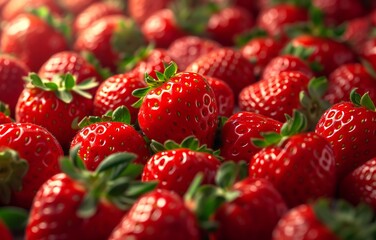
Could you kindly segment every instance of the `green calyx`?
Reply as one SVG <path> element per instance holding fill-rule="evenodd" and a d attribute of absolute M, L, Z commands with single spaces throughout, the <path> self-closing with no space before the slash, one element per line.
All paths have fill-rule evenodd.
<path fill-rule="evenodd" d="M 22 208 L 9 206 L 5 206 L 7 207 L 0 207 L 0 220 L 4 222 L 9 229 L 13 232 L 23 232 L 27 226 L 27 222 L 29 215 L 27 210 Z"/>
<path fill-rule="evenodd" d="M 343 200 L 331 201 L 327 199 L 320 199 L 314 203 L 312 207 L 319 221 L 323 223 L 333 233 L 340 239 L 345 240 L 368 240 L 375 239 L 376 233 L 376 223 L 372 220 L 374 219 L 373 212 L 370 206 L 364 204 L 360 204 L 355 207 L 349 203 Z"/>
<path fill-rule="evenodd" d="M 366 94 L 360 95 L 356 90 L 358 89 L 354 88 L 351 92 L 350 95 L 350 99 L 353 104 L 358 107 L 364 107 L 367 109 L 375 112 L 376 110 L 375 105 L 373 101 L 370 97 L 368 92 L 364 93 Z"/>
<path fill-rule="evenodd" d="M 299 97 L 300 98 L 301 110 L 307 118 L 308 122 L 308 130 L 313 130 L 324 112 L 331 106 L 329 102 L 323 99 L 328 87 L 328 80 L 324 77 L 319 77 L 311 79 L 308 85 L 308 92 L 304 91 L 301 91 Z"/>
<path fill-rule="evenodd" d="M 172 77 L 176 75 L 178 68 L 177 64 L 174 62 L 172 62 L 167 65 L 166 65 L 163 73 L 160 72 L 156 72 L 157 80 L 152 77 L 147 73 L 145 73 L 145 81 L 147 85 L 147 87 L 134 90 L 132 93 L 132 95 L 138 98 L 140 99 L 132 105 L 132 107 L 139 108 L 141 105 L 145 96 L 153 89 L 154 89 L 162 85 L 166 82 L 170 80 Z"/>
<path fill-rule="evenodd" d="M 315 49 L 313 48 L 308 48 L 301 46 L 293 46 L 292 42 L 286 45 L 286 46 L 282 51 L 283 54 L 296 56 L 297 57 L 303 60 L 307 60 L 313 53 Z"/>
<path fill-rule="evenodd" d="M 121 60 L 118 66 L 118 72 L 128 72 L 132 70 L 137 64 L 148 57 L 153 49 L 155 48 L 154 44 L 149 44 L 148 46 L 144 47 L 140 47 L 134 54 L 130 56 L 126 56 L 123 60 Z"/>
<path fill-rule="evenodd" d="M 305 115 L 301 112 L 297 110 L 294 110 L 293 117 L 286 115 L 286 117 L 287 121 L 282 125 L 280 133 L 274 132 L 269 132 L 261 133 L 262 138 L 256 138 L 252 139 L 252 143 L 256 146 L 262 148 L 264 148 L 270 146 L 279 145 L 283 144 L 284 141 L 290 137 L 302 132 L 306 131 L 307 127 L 307 119 Z"/>
<path fill-rule="evenodd" d="M 3 149 L 0 153 L 0 199 L 1 203 L 5 204 L 9 203 L 11 199 L 11 195 L 12 191 L 22 191 L 22 181 L 28 170 L 29 166 L 27 160 L 21 159 L 16 151 L 6 148 L 8 149 Z"/>
<path fill-rule="evenodd" d="M 236 36 L 235 39 L 236 46 L 240 48 L 247 44 L 250 40 L 257 38 L 261 38 L 266 37 L 268 36 L 267 32 L 263 29 L 256 27 L 248 31 L 246 31 L 246 32 Z"/>
<path fill-rule="evenodd" d="M 88 79 L 76 85 L 76 80 L 74 76 L 70 74 L 61 75 L 57 75 L 51 80 L 42 79 L 35 73 L 30 73 L 26 79 L 27 82 L 29 82 L 28 87 L 35 87 L 41 89 L 45 91 L 50 91 L 54 92 L 57 97 L 64 102 L 68 104 L 72 102 L 73 98 L 72 92 L 73 92 L 85 98 L 90 99 L 92 98 L 92 95 L 87 92 L 86 91 L 95 87 L 98 86 L 99 83 L 94 80 L 96 79 Z"/>
<path fill-rule="evenodd" d="M 92 52 L 88 51 L 83 51 L 79 54 L 81 54 L 84 59 L 85 59 L 92 65 L 102 78 L 102 79 L 106 79 L 112 76 L 113 75 L 109 68 L 106 68 L 102 66 L 100 62 L 95 56 Z"/>
<path fill-rule="evenodd" d="M 9 116 L 10 116 L 10 112 L 11 114 L 10 110 L 9 105 L 4 103 L 5 102 L 0 101 L 0 112 L 4 113 L 4 115 Z"/>
<path fill-rule="evenodd" d="M 312 6 L 312 0 L 271 0 L 271 4 L 273 5 L 286 4 L 291 4 L 295 6 L 308 9 L 309 8 Z"/>
<path fill-rule="evenodd" d="M 135 179 L 138 175 L 130 173 L 129 169 L 138 169 L 133 167 L 132 161 L 136 159 L 136 155 L 132 153 L 124 152 L 115 153 L 107 157 L 102 161 L 94 172 L 91 172 L 86 169 L 84 163 L 78 155 L 78 152 L 80 145 L 77 145 L 71 149 L 69 158 L 62 158 L 60 161 L 61 170 L 71 178 L 79 183 L 84 187 L 86 192 L 84 197 L 77 212 L 78 216 L 84 218 L 88 218 L 92 216 L 96 213 L 97 207 L 101 200 L 105 200 L 110 202 L 122 210 L 126 210 L 130 208 L 135 201 L 143 194 L 152 190 L 156 187 L 157 183 L 155 182 L 141 182 Z"/>

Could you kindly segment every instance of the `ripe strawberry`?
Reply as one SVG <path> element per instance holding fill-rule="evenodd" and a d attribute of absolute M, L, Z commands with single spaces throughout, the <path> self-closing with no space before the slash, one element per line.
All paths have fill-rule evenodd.
<path fill-rule="evenodd" d="M 63 151 L 59 143 L 54 136 L 43 127 L 29 123 L 7 123 L 0 125 L 0 141 L 2 173 L 5 177 L 0 180 L 0 184 L 2 189 L 1 202 L 13 206 L 17 206 L 25 208 L 29 208 L 37 190 L 49 177 L 59 172 L 57 165 L 59 157 L 63 156 Z"/>
<path fill-rule="evenodd" d="M 272 240 L 279 240 L 293 239 L 300 240 L 309 240 L 318 239 L 322 240 L 345 239 L 357 239 L 370 240 L 374 238 L 375 230 L 375 223 L 371 220 L 373 213 L 368 207 L 363 205 L 355 207 L 341 200 L 330 200 L 322 199 L 313 203 L 300 205 L 292 209 L 283 216 L 274 230 Z"/>
<path fill-rule="evenodd" d="M 226 82 L 231 88 L 233 90 L 234 96 L 238 96 L 238 95 L 243 88 L 255 82 L 254 71 L 254 65 L 242 56 L 240 52 L 229 48 L 219 48 L 208 53 L 200 57 L 193 62 L 187 67 L 185 71 L 191 72 L 195 72 L 202 75 L 214 77 L 222 80 Z"/>
<path fill-rule="evenodd" d="M 0 101 L 0 124 L 9 123 L 13 122 L 13 121 L 10 116 L 11 112 L 10 111 L 9 105 L 6 104 Z"/>
<path fill-rule="evenodd" d="M 41 186 L 36 194 L 30 213 L 30 215 L 26 229 L 26 239 L 43 239 L 53 236 L 59 239 L 107 239 L 115 227 L 136 199 L 144 193 L 153 189 L 155 185 L 154 183 L 145 184 L 137 182 L 127 175 L 122 174 L 129 170 L 131 161 L 135 158 L 135 155 L 130 153 L 116 153 L 106 158 L 98 167 L 95 171 L 89 171 L 84 168 L 80 158 L 76 155 L 78 148 L 71 151 L 71 159 L 66 158 L 62 159 L 60 163 L 63 173 L 57 174 L 52 177 Z"/>
<path fill-rule="evenodd" d="M 0 238 L 3 240 L 13 240 L 13 237 L 11 232 L 8 227 L 4 222 L 4 221 L 0 219 Z"/>
<path fill-rule="evenodd" d="M 139 109 L 132 106 L 133 103 L 137 101 L 137 98 L 132 95 L 133 91 L 140 88 L 147 87 L 144 81 L 140 79 L 138 74 L 131 74 L 135 72 L 131 72 L 129 73 L 121 74 L 117 74 L 110 77 L 101 83 L 96 92 L 94 99 L 93 114 L 98 116 L 103 115 L 109 111 L 113 111 L 118 107 L 123 106 L 127 107 L 130 113 L 131 117 L 131 123 L 135 123 L 137 119 Z"/>
<path fill-rule="evenodd" d="M 218 110 L 218 114 L 219 116 L 230 117 L 233 113 L 235 105 L 234 95 L 233 92 L 229 86 L 225 81 L 212 77 L 205 76 L 206 79 L 209 84 L 213 90 L 217 104 Z"/>
<path fill-rule="evenodd" d="M 29 72 L 29 68 L 21 61 L 9 55 L 3 54 L 0 57 L 0 101 L 4 102 L 4 103 L 8 104 L 12 114 L 14 114 L 15 107 L 19 96 L 22 91 L 24 87 L 24 83 L 23 78 L 27 76 Z"/>
<path fill-rule="evenodd" d="M 90 94 L 84 91 L 97 86 L 99 84 L 91 79 L 76 85 L 76 81 L 74 77 L 69 74 L 61 76 L 57 76 L 51 80 L 42 80 L 36 73 L 30 73 L 29 78 L 30 84 L 22 92 L 17 104 L 15 116 L 17 122 L 28 122 L 43 126 L 53 134 L 59 141 L 65 151 L 69 149 L 70 143 L 77 130 L 72 128 L 74 121 L 80 120 L 86 116 L 91 115 L 93 107 L 93 102 Z"/>
<path fill-rule="evenodd" d="M 368 91 L 371 99 L 376 99 L 376 81 L 375 77 L 371 75 L 365 66 L 359 63 L 352 63 L 350 64 L 344 64 L 339 67 L 332 72 L 329 77 L 329 83 L 327 92 L 325 98 L 332 104 L 338 103 L 342 101 L 347 101 L 351 91 L 353 88 L 357 88 L 359 92 L 364 93 Z"/>
<path fill-rule="evenodd" d="M 175 63 L 172 63 L 166 67 L 164 73 L 157 73 L 158 79 L 154 79 L 147 76 L 146 81 L 149 87 L 136 90 L 132 93 L 137 97 L 141 97 L 139 101 L 135 103 L 135 106 L 140 108 L 138 116 L 138 122 L 141 129 L 148 138 L 159 142 L 163 142 L 167 140 L 173 140 L 179 143 L 188 136 L 195 135 L 201 144 L 207 144 L 210 148 L 214 141 L 215 133 L 217 128 L 218 116 L 218 111 L 213 90 L 207 82 L 204 77 L 199 74 L 190 72 L 181 72 L 177 73 L 177 67 Z"/>
<path fill-rule="evenodd" d="M 90 6 L 90 5 L 100 1 L 101 0 L 82 0 L 78 1 L 72 0 L 59 0 L 59 2 L 58 2 L 61 7 L 65 9 L 65 11 L 75 16 L 79 14 L 86 9 L 86 7 Z"/>
<path fill-rule="evenodd" d="M 242 160 L 247 161 L 256 153 L 260 150 L 260 149 L 252 144 L 251 139 L 254 138 L 259 138 L 261 137 L 260 133 L 265 132 L 279 132 L 282 125 L 280 122 L 262 115 L 252 112 L 239 112 L 231 116 L 225 123 L 222 128 L 221 133 L 221 140 L 220 155 L 226 160 L 230 160 L 238 162 Z"/>
<path fill-rule="evenodd" d="M 205 145 L 200 146 L 198 140 L 193 137 L 188 137 L 180 144 L 173 141 L 166 141 L 164 145 L 155 141 L 152 141 L 151 146 L 155 153 L 147 162 L 142 173 L 142 181 L 158 181 L 157 188 L 171 190 L 182 196 L 185 194 L 188 188 L 195 177 L 199 173 L 203 173 L 203 183 L 208 184 L 213 184 L 214 182 L 215 176 L 220 164 L 220 162 L 216 155 L 211 149 L 207 149 Z"/>
<path fill-rule="evenodd" d="M 140 25 L 142 25 L 145 20 L 150 16 L 157 11 L 167 7 L 171 0 L 128 0 L 128 12 L 131 17 Z"/>
<path fill-rule="evenodd" d="M 112 112 L 101 117 L 86 117 L 78 124 L 81 128 L 73 138 L 71 145 L 71 149 L 77 145 L 81 146 L 78 153 L 88 170 L 94 171 L 101 162 L 108 156 L 117 152 L 130 152 L 138 155 L 134 162 L 138 164 L 145 164 L 149 156 L 149 152 L 146 143 L 141 134 L 136 131 L 133 126 L 129 125 L 130 119 L 130 115 L 128 111 L 125 107 L 118 107 Z"/>
<path fill-rule="evenodd" d="M 355 205 L 356 205 L 362 202 L 367 204 L 371 206 L 376 211 L 376 196 L 374 195 L 375 189 L 374 181 L 376 174 L 376 156 L 364 163 L 347 175 L 344 179 L 340 184 L 340 197 L 346 200 Z"/>
<path fill-rule="evenodd" d="M 132 238 L 149 240 L 150 239 L 158 240 L 167 239 L 194 240 L 200 239 L 200 234 L 196 218 L 190 210 L 186 207 L 182 198 L 173 192 L 161 189 L 159 189 L 144 195 L 140 198 L 137 201 L 113 231 L 108 240 L 116 240 Z"/>
<path fill-rule="evenodd" d="M 366 17 L 361 17 L 355 18 L 346 22 L 346 30 L 342 36 L 343 40 L 351 45 L 352 49 L 355 53 L 359 53 L 360 50 L 362 45 L 369 39 L 369 34 L 372 30 L 372 26 L 371 19 L 369 16 L 364 16 Z"/>
<path fill-rule="evenodd" d="M 315 132 L 328 140 L 332 146 L 335 156 L 337 179 L 341 180 L 342 179 L 356 168 L 376 155 L 376 150 L 374 146 L 376 145 L 376 112 L 374 104 L 367 93 L 361 96 L 353 90 L 351 93 L 350 101 L 341 102 L 334 105 L 325 112 L 317 124 Z"/>
<path fill-rule="evenodd" d="M 46 8 L 42 8 L 36 11 L 36 15 L 28 13 L 18 15 L 6 24 L 1 35 L 1 43 L 0 48 L 2 53 L 8 53 L 13 55 L 21 60 L 29 67 L 31 71 L 38 71 L 41 65 L 53 54 L 57 52 L 63 51 L 68 49 L 68 43 L 65 37 L 65 32 L 61 30 L 62 22 L 56 20 L 47 12 Z"/>
<path fill-rule="evenodd" d="M 370 38 L 360 47 L 359 52 L 360 57 L 368 62 L 373 69 L 376 69 L 376 52 L 375 54 L 376 46 L 376 38 Z"/>
<path fill-rule="evenodd" d="M 281 134 L 274 133 L 264 134 L 265 141 L 253 141 L 258 146 L 264 147 L 252 157 L 249 163 L 249 175 L 254 178 L 265 178 L 269 180 L 281 194 L 289 207 L 293 207 L 321 197 L 333 197 L 336 184 L 335 161 L 333 150 L 329 142 L 323 137 L 313 132 L 301 133 L 306 126 L 306 120 L 303 114 L 295 110 L 293 118 L 288 120 L 281 128 Z"/>
<path fill-rule="evenodd" d="M 196 36 L 188 35 L 190 36 L 185 36 L 177 39 L 170 44 L 168 50 L 168 54 L 177 64 L 180 69 L 186 69 L 187 66 L 199 57 L 210 52 L 211 51 L 219 48 L 221 46 L 217 42 L 207 39 Z"/>

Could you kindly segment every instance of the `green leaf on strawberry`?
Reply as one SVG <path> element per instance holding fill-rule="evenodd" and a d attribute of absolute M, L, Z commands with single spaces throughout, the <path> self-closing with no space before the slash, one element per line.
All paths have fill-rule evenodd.
<path fill-rule="evenodd" d="M 372 111 L 376 111 L 376 109 L 375 105 L 373 101 L 370 97 L 368 92 L 361 96 L 360 94 L 355 91 L 357 90 L 356 88 L 352 90 L 350 94 L 350 99 L 353 104 L 354 102 L 354 105 L 360 107 L 362 106 Z"/>
<path fill-rule="evenodd" d="M 127 107 L 123 106 L 119 106 L 113 111 L 109 111 L 105 114 L 101 116 L 88 116 L 83 118 L 77 125 L 79 129 L 81 129 L 94 123 L 105 122 L 110 122 L 108 121 L 115 122 L 121 122 L 129 125 L 131 122 L 131 118 L 130 113 Z"/>

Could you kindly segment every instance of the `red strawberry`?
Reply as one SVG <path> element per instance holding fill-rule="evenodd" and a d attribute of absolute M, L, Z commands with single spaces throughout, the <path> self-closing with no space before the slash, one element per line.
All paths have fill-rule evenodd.
<path fill-rule="evenodd" d="M 135 158 L 135 155 L 130 153 L 117 153 L 110 156 L 103 161 L 98 167 L 95 172 L 91 172 L 83 168 L 83 164 L 76 154 L 78 147 L 71 151 L 71 160 L 66 158 L 61 160 L 62 173 L 55 175 L 45 182 L 39 189 L 34 199 L 26 229 L 26 239 L 41 239 L 53 236 L 59 239 L 107 239 L 113 230 L 135 200 L 146 191 L 150 191 L 156 185 L 153 183 L 147 184 L 136 182 L 130 177 L 121 173 L 129 170 L 131 161 Z"/>
<path fill-rule="evenodd" d="M 85 81 L 76 85 L 76 80 L 72 75 L 68 74 L 60 77 L 56 76 L 53 80 L 42 80 L 37 74 L 31 73 L 29 76 L 30 84 L 22 92 L 17 104 L 15 117 L 17 122 L 31 122 L 45 127 L 59 140 L 64 150 L 69 149 L 70 143 L 77 130 L 72 128 L 74 121 L 80 120 L 86 116 L 91 115 L 93 107 L 93 102 L 90 94 L 84 91 L 97 86 L 99 84 L 92 80 Z"/>
<path fill-rule="evenodd" d="M 335 161 L 333 150 L 329 142 L 323 137 L 312 132 L 300 133 L 306 126 L 304 115 L 295 110 L 294 118 L 290 119 L 281 127 L 281 134 L 272 133 L 268 134 L 264 133 L 265 141 L 254 141 L 254 143 L 264 148 L 254 155 L 249 162 L 249 175 L 254 178 L 265 178 L 269 180 L 281 194 L 289 207 L 293 207 L 321 197 L 333 197 L 336 184 Z"/>
<path fill-rule="evenodd" d="M 25 208 L 29 208 L 37 190 L 49 177 L 59 172 L 57 165 L 59 158 L 63 156 L 62 148 L 54 136 L 43 127 L 29 123 L 8 123 L 0 125 L 0 139 L 2 174 L 8 177 L 0 179 L 0 185 L 2 189 L 2 202 L 14 206 L 19 206 Z"/>
<path fill-rule="evenodd" d="M 242 160 L 247 161 L 256 153 L 260 150 L 260 149 L 252 144 L 251 139 L 261 137 L 260 133 L 265 132 L 279 132 L 282 125 L 283 124 L 275 120 L 256 113 L 250 112 L 240 112 L 231 116 L 225 123 L 222 128 L 221 133 L 221 145 L 220 152 L 222 157 L 226 160 L 230 160 L 238 162 Z"/>
<path fill-rule="evenodd" d="M 163 74 L 159 72 L 157 75 L 158 79 L 154 79 L 147 76 L 146 81 L 149 87 L 133 91 L 133 94 L 141 99 L 134 105 L 139 107 L 138 122 L 141 129 L 148 138 L 161 142 L 168 140 L 173 140 L 179 143 L 188 136 L 195 135 L 201 144 L 207 144 L 210 148 L 214 141 L 215 133 L 217 128 L 218 116 L 218 111 L 213 90 L 207 82 L 204 77 L 196 73 L 188 72 L 181 72 L 177 73 L 177 67 L 175 63 L 171 63 L 165 70 Z"/>
<path fill-rule="evenodd" d="M 42 15 L 47 19 L 45 20 L 38 16 L 30 13 L 21 14 L 9 21 L 4 28 L 1 35 L 1 52 L 11 54 L 18 58 L 22 61 L 29 67 L 31 71 L 37 71 L 44 62 L 53 54 L 57 52 L 63 51 L 68 49 L 68 43 L 62 30 L 58 30 L 59 25 L 61 25 L 61 21 L 53 20 L 52 16 L 48 15 L 47 10 L 44 8 L 37 10 L 37 14 Z"/>
<path fill-rule="evenodd" d="M 128 0 L 128 11 L 130 16 L 140 25 L 142 25 L 145 20 L 150 16 L 157 11 L 167 7 L 171 0 Z"/>
<path fill-rule="evenodd" d="M 95 95 L 94 100 L 93 114 L 98 116 L 103 115 L 109 111 L 114 110 L 118 107 L 123 106 L 127 107 L 131 115 L 131 122 L 134 123 L 136 122 L 138 114 L 138 109 L 133 107 L 132 104 L 137 101 L 137 98 L 132 95 L 133 91 L 140 88 L 147 87 L 144 81 L 140 79 L 138 74 L 133 74 L 134 72 L 129 73 L 113 75 L 101 83 L 97 90 Z"/>
<path fill-rule="evenodd" d="M 341 198 L 345 199 L 351 203 L 356 205 L 362 202 L 367 204 L 371 206 L 376 211 L 376 201 L 374 180 L 376 176 L 376 156 L 363 164 L 347 175 L 344 179 L 340 184 L 340 194 Z"/>
<path fill-rule="evenodd" d="M 289 239 L 304 240 L 311 240 L 318 239 L 322 240 L 345 239 L 373 239 L 375 231 L 374 232 L 375 223 L 371 221 L 373 213 L 371 209 L 363 205 L 356 208 L 341 200 L 327 200 L 323 199 L 313 203 L 300 205 L 292 209 L 282 217 L 273 232 L 273 240 L 285 240 Z"/>
<path fill-rule="evenodd" d="M 12 57 L 9 55 L 2 54 L 0 57 L 0 101 L 4 102 L 4 103 L 8 104 L 12 114 L 14 114 L 15 107 L 19 96 L 22 91 L 24 87 L 24 83 L 23 77 L 27 76 L 29 72 L 29 68 L 21 61 L 16 58 Z"/>
<path fill-rule="evenodd" d="M 3 240 L 13 240 L 13 237 L 11 232 L 7 225 L 5 224 L 3 220 L 0 219 L 0 238 Z"/>
<path fill-rule="evenodd" d="M 193 180 L 198 173 L 203 173 L 203 183 L 208 184 L 213 184 L 214 182 L 215 176 L 220 164 L 219 160 L 215 154 L 211 149 L 207 149 L 205 145 L 199 146 L 198 140 L 192 137 L 187 137 L 181 144 L 171 141 L 166 141 L 163 145 L 152 140 L 152 148 L 156 153 L 150 158 L 146 164 L 142 174 L 142 181 L 158 181 L 157 188 L 170 190 L 175 192 L 182 196 L 184 195 Z"/>
<path fill-rule="evenodd" d="M 337 179 L 342 179 L 356 168 L 376 155 L 376 150 L 374 146 L 376 146 L 376 111 L 373 103 L 368 94 L 364 94 L 362 97 L 353 90 L 350 97 L 351 101 L 347 101 L 335 104 L 325 112 L 317 124 L 315 132 L 328 140 L 333 148 L 335 156 Z"/>
<path fill-rule="evenodd" d="M 359 53 L 361 47 L 369 38 L 370 33 L 372 28 L 371 18 L 367 16 L 363 17 L 361 17 L 353 19 L 347 22 L 346 23 L 346 30 L 342 37 L 344 41 L 350 44 L 354 52 Z"/>
<path fill-rule="evenodd" d="M 138 164 L 145 164 L 150 155 L 145 141 L 142 135 L 135 130 L 129 123 L 130 119 L 130 115 L 128 111 L 125 107 L 117 107 L 111 114 L 107 114 L 101 117 L 85 117 L 79 124 L 81 129 L 73 138 L 71 145 L 71 149 L 78 145 L 82 146 L 81 147 L 78 154 L 82 159 L 85 164 L 87 169 L 94 171 L 101 162 L 108 156 L 117 152 L 130 152 L 138 155 L 134 162 Z"/>
<path fill-rule="evenodd" d="M 90 6 L 90 5 L 100 1 L 101 0 L 82 0 L 78 1 L 72 0 L 59 0 L 59 5 L 65 9 L 65 11 L 75 16 L 82 12 L 86 7 Z"/>
<path fill-rule="evenodd" d="M 239 92 L 245 87 L 255 82 L 254 72 L 254 68 L 253 64 L 243 57 L 240 52 L 229 48 L 219 48 L 208 53 L 200 57 L 193 62 L 187 67 L 185 71 L 191 72 L 195 72 L 202 75 L 214 77 L 222 80 L 226 82 L 231 88 L 233 90 L 234 96 L 238 96 Z"/>
<path fill-rule="evenodd" d="M 4 103 L 0 101 L 0 124 L 9 123 L 13 122 L 13 121 L 10 116 L 11 112 L 10 111 L 9 105 L 5 104 Z"/>
<path fill-rule="evenodd" d="M 254 26 L 254 20 L 250 13 L 244 9 L 236 6 L 227 7 L 220 10 L 216 13 L 212 15 L 209 19 L 207 26 L 207 31 L 210 37 L 225 46 L 230 46 L 234 45 L 236 36 L 245 32 L 250 29 Z"/>
<path fill-rule="evenodd" d="M 196 218 L 190 210 L 186 207 L 182 198 L 176 194 L 170 191 L 159 189 L 146 194 L 137 200 L 137 201 L 130 210 L 128 214 L 124 216 L 122 220 L 114 230 L 108 240 L 116 240 L 132 238 L 150 240 L 176 239 L 183 240 L 196 240 L 200 239 L 200 235 Z"/>
<path fill-rule="evenodd" d="M 376 38 L 370 38 L 360 47 L 359 51 L 360 57 L 367 61 L 373 69 L 376 69 L 376 52 L 375 54 L 376 46 Z"/>
<path fill-rule="evenodd" d="M 189 35 L 190 36 L 185 36 L 177 39 L 171 43 L 168 49 L 168 53 L 171 57 L 177 64 L 180 69 L 186 69 L 187 66 L 199 57 L 210 52 L 211 51 L 216 49 L 220 47 L 219 43 L 211 40 Z"/>
<path fill-rule="evenodd" d="M 206 79 L 213 90 L 217 104 L 219 116 L 230 117 L 233 113 L 235 107 L 235 103 L 234 96 L 233 92 L 229 86 L 226 82 L 216 78 L 212 77 L 205 76 Z"/>

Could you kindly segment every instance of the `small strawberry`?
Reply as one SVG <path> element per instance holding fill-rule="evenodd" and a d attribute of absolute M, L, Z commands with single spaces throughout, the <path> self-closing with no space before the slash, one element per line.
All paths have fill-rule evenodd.
<path fill-rule="evenodd" d="M 26 239 L 41 239 L 48 238 L 52 236 L 59 239 L 108 239 L 112 231 L 135 201 L 140 196 L 144 193 L 153 189 L 155 185 L 154 183 L 140 183 L 125 173 L 131 169 L 131 162 L 135 159 L 135 155 L 131 153 L 123 152 L 110 155 L 101 163 L 95 171 L 89 171 L 85 169 L 81 160 L 77 155 L 78 146 L 71 151 L 70 158 L 63 158 L 60 162 L 62 173 L 54 175 L 41 186 L 36 194 L 30 213 L 25 235 Z"/>
<path fill-rule="evenodd" d="M 173 141 L 166 141 L 164 145 L 155 141 L 152 141 L 151 146 L 155 153 L 148 161 L 146 164 L 142 174 L 142 181 L 158 181 L 157 188 L 170 190 L 175 192 L 182 196 L 185 194 L 190 184 L 198 173 L 203 173 L 203 183 L 208 184 L 213 184 L 214 182 L 215 176 L 220 164 L 220 162 L 216 155 L 211 149 L 207 149 L 205 145 L 199 145 L 199 141 L 193 137 L 188 137 L 179 144 Z"/>
<path fill-rule="evenodd" d="M 144 195 L 140 198 L 137 201 L 116 227 L 109 238 L 109 240 L 133 239 L 158 240 L 170 239 L 189 240 L 196 240 L 200 239 L 200 233 L 197 221 L 193 213 L 186 207 L 182 198 L 175 193 L 167 190 L 159 189 Z"/>
<path fill-rule="evenodd" d="M 1 170 L 3 177 L 0 181 L 1 194 L 1 203 L 26 208 L 30 207 L 36 192 L 41 185 L 51 176 L 59 172 L 58 166 L 58 159 L 64 154 L 61 146 L 54 136 L 43 127 L 29 123 L 8 123 L 0 125 L 0 143 L 1 155 L 0 153 Z"/>
<path fill-rule="evenodd" d="M 4 103 L 0 101 L 0 124 L 9 123 L 13 122 L 13 120 L 10 116 L 11 112 L 10 111 L 9 105 L 5 104 Z"/>
<path fill-rule="evenodd" d="M 373 215 L 372 211 L 368 206 L 362 205 L 354 207 L 342 200 L 333 200 L 321 199 L 313 203 L 305 204 L 293 208 L 283 216 L 274 230 L 272 240 L 285 240 L 289 239 L 302 240 L 310 240 L 317 239 L 324 240 L 343 239 L 366 240 L 374 239 L 375 233 L 375 222 L 372 221 Z"/>
<path fill-rule="evenodd" d="M 254 178 L 265 178 L 272 182 L 272 183 L 281 194 L 289 207 L 293 207 L 321 197 L 333 197 L 336 184 L 335 159 L 333 150 L 329 142 L 323 137 L 313 132 L 301 133 L 306 127 L 307 122 L 303 114 L 295 110 L 293 119 L 288 118 L 288 121 L 282 126 L 280 134 L 271 132 L 263 134 L 265 139 L 260 141 L 255 139 L 254 144 L 263 148 L 250 159 L 249 166 L 249 175 Z"/>
<path fill-rule="evenodd" d="M 13 240 L 13 237 L 11 232 L 7 225 L 3 222 L 4 221 L 0 219 L 0 238 L 3 240 Z"/>
<path fill-rule="evenodd" d="M 279 132 L 282 125 L 282 123 L 271 118 L 252 112 L 239 112 L 231 116 L 225 123 L 222 128 L 221 133 L 221 140 L 220 155 L 226 160 L 230 160 L 238 162 L 242 160 L 247 161 L 256 153 L 261 149 L 253 145 L 251 139 L 256 138 L 260 138 L 262 132 Z"/>
<path fill-rule="evenodd" d="M 235 103 L 233 91 L 225 81 L 212 77 L 205 76 L 206 79 L 209 84 L 213 90 L 217 104 L 218 110 L 218 114 L 219 116 L 230 117 L 233 113 L 235 107 Z"/>
<path fill-rule="evenodd" d="M 364 43 L 360 48 L 359 46 L 359 54 L 362 59 L 366 60 L 373 69 L 376 69 L 376 52 L 375 54 L 376 46 L 376 39 L 375 37 L 371 37 L 373 38 L 370 38 L 366 41 Z"/>
<path fill-rule="evenodd" d="M 141 129 L 148 138 L 159 142 L 163 142 L 167 140 L 173 140 L 179 143 L 188 136 L 195 135 L 201 144 L 207 144 L 210 148 L 213 144 L 218 122 L 218 111 L 213 90 L 202 75 L 191 72 L 181 72 L 177 73 L 177 67 L 175 63 L 172 63 L 166 67 L 164 73 L 156 72 L 157 79 L 154 79 L 147 75 L 146 80 L 148 87 L 136 90 L 132 94 L 141 99 L 133 105 L 139 107 L 138 122 Z"/>
<path fill-rule="evenodd" d="M 315 132 L 325 138 L 330 142 L 334 152 L 336 165 L 337 179 L 341 180 L 342 179 L 356 168 L 376 155 L 376 150 L 374 146 L 376 145 L 376 109 L 374 104 L 367 93 L 361 96 L 354 90 L 350 94 L 350 101 L 341 102 L 334 105 L 325 112 L 319 121 L 316 127 Z"/>
<path fill-rule="evenodd" d="M 77 145 L 81 146 L 78 153 L 86 166 L 87 169 L 94 171 L 101 162 L 108 156 L 117 152 L 131 152 L 137 155 L 137 157 L 134 161 L 134 163 L 141 164 L 145 164 L 147 159 L 149 158 L 149 152 L 146 143 L 141 134 L 136 131 L 133 126 L 130 125 L 130 115 L 127 109 L 123 106 L 121 106 L 101 117 L 95 116 L 86 117 L 78 124 L 81 130 L 76 133 L 71 143 L 71 149 Z"/>
<path fill-rule="evenodd" d="M 375 191 L 375 187 L 374 180 L 376 176 L 376 156 L 364 163 L 347 175 L 344 179 L 340 184 L 340 197 L 346 200 L 355 205 L 362 202 L 367 204 L 371 206 L 376 211 L 376 197 L 374 193 Z"/>

